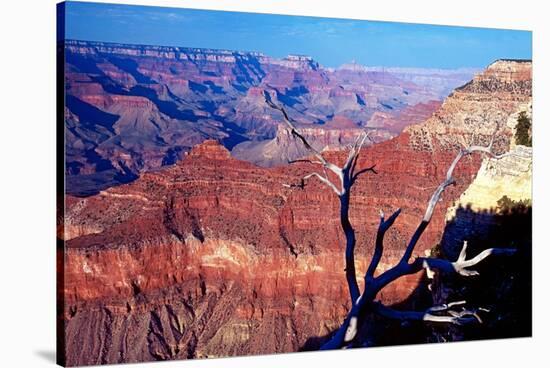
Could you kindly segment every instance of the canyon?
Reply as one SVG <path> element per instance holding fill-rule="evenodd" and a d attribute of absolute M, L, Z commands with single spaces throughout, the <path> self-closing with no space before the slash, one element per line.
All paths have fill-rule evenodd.
<path fill-rule="evenodd" d="M 268 166 L 286 162 L 275 158 L 289 153 L 291 157 L 304 153 L 298 149 L 288 151 L 288 142 L 280 139 L 279 116 L 264 104 L 263 91 L 271 91 L 274 101 L 284 106 L 300 127 L 311 132 L 311 137 L 320 147 L 326 142 L 341 147 L 348 141 L 335 139 L 332 122 L 347 118 L 354 128 L 372 130 L 379 140 L 395 137 L 405 126 L 421 122 L 435 111 L 443 99 L 455 88 L 469 81 L 476 69 L 445 70 L 419 69 L 371 69 L 354 64 L 335 69 L 323 67 L 310 57 L 292 55 L 278 59 L 256 52 L 120 44 L 86 41 L 66 40 L 63 45 L 65 65 L 66 176 L 68 193 L 80 196 L 95 194 L 112 186 L 133 181 L 143 172 L 173 164 L 194 146 L 208 139 L 216 139 L 231 151 L 234 147 L 238 158 Z"/>
<path fill-rule="evenodd" d="M 453 257 L 457 241 L 469 224 L 459 209 L 471 202 L 474 212 L 494 206 L 502 194 L 524 199 L 530 184 L 530 149 L 514 145 L 514 119 L 520 111 L 531 111 L 531 62 L 499 59 L 467 83 L 454 85 L 452 93 L 441 103 L 442 86 L 433 91 L 421 85 L 423 73 L 417 72 L 409 81 L 387 72 L 365 70 L 354 65 L 337 70 L 324 70 L 309 57 L 273 59 L 261 54 L 73 42 L 66 46 L 78 61 L 69 66 L 70 94 L 86 105 L 67 109 L 69 168 L 76 167 L 73 177 L 94 182 L 85 192 L 75 190 L 65 198 L 64 214 L 58 225 L 58 236 L 65 244 L 58 250 L 64 271 L 62 318 L 68 366 L 287 352 L 315 349 L 339 326 L 350 306 L 344 270 L 344 237 L 340 227 L 338 201 L 334 194 L 319 182 L 309 180 L 303 188 L 286 187 L 319 167 L 306 162 L 286 163 L 305 154 L 280 123 L 283 118 L 262 103 L 263 90 L 270 91 L 328 160 L 342 164 L 347 154 L 345 148 L 364 128 L 373 130 L 374 141 L 361 151 L 358 168 L 375 167 L 377 173 L 364 173 L 353 188 L 349 216 L 357 235 L 356 264 L 360 284 L 373 251 L 380 210 L 389 213 L 401 207 L 402 214 L 387 235 L 380 272 L 395 264 L 423 215 L 426 203 L 457 153 L 464 145 L 493 143 L 497 153 L 519 152 L 499 164 L 476 154 L 458 164 L 455 185 L 447 190 L 415 252 L 424 256 L 436 248 Z M 388 305 L 409 301 L 423 284 L 424 273 L 397 280 L 377 296 Z M 216 85 L 226 89 L 241 82 L 250 86 L 240 99 L 222 97 L 215 103 L 217 120 L 186 92 L 194 88 L 215 96 Z M 196 76 L 195 64 L 200 64 L 201 88 L 180 77 L 180 71 L 169 72 L 171 68 L 184 68 L 185 75 Z M 102 179 L 99 187 L 97 174 L 105 171 L 127 176 L 128 184 Z M 164 138 L 163 150 L 155 148 L 152 140 L 142 138 L 145 131 Z M 157 95 L 139 96 L 131 90 L 144 82 Z M 447 301 L 442 280 L 436 280 L 434 300 Z M 165 103 L 170 95 L 178 96 L 188 110 Z M 140 58 L 140 63 L 121 62 L 112 54 Z M 308 92 L 292 90 L 297 77 Z M 104 124 L 81 120 L 92 113 Z M 165 148 L 179 145 L 167 161 Z M 368 344 L 377 345 L 383 337 L 370 336 Z M 101 83 L 89 75 L 102 69 Z M 221 68 L 233 68 L 231 73 L 219 75 Z M 92 158 L 80 156 L 86 150 L 93 150 Z M 371 107 L 356 109 L 361 100 Z M 354 87 L 340 88 L 342 80 Z M 90 53 L 92 62 L 80 60 Z M 401 103 L 389 98 L 399 94 Z M 370 94 L 373 88 L 386 92 Z"/>

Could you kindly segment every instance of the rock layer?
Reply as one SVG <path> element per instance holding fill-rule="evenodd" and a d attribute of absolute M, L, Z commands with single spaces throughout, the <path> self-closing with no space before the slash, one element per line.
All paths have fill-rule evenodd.
<path fill-rule="evenodd" d="M 379 123 L 397 117 L 402 110 L 444 98 L 448 94 L 426 84 L 417 84 L 397 77 L 390 72 L 333 70 L 322 67 L 310 57 L 290 55 L 282 60 L 254 52 L 119 44 L 66 40 L 65 45 L 65 67 L 67 188 L 69 193 L 85 197 L 111 186 L 132 181 L 142 172 L 172 164 L 192 147 L 206 139 L 217 139 L 230 149 L 244 141 L 256 141 L 274 139 L 281 119 L 277 112 L 265 105 L 263 90 L 273 92 L 273 99 L 286 107 L 291 117 L 306 127 L 318 128 L 336 116 L 345 116 L 358 126 L 365 125 L 374 113 L 382 113 L 377 119 Z M 472 73 L 446 76 L 438 74 L 450 86 L 456 87 L 470 79 Z M 256 152 L 241 149 L 239 158 L 254 161 Z M 398 133 L 393 124 L 383 135 L 386 139 Z M 403 120 L 405 126 L 419 120 Z M 384 131 L 383 123 L 378 129 Z"/>
<path fill-rule="evenodd" d="M 518 202 L 524 200 L 532 200 L 531 186 L 532 180 L 532 147 L 516 146 L 510 152 L 511 155 L 498 160 L 493 158 L 485 158 L 475 178 L 471 184 L 458 200 L 455 207 L 468 207 L 475 211 L 490 210 L 495 210 L 498 206 L 498 201 L 505 196 L 514 201 Z M 449 214 L 449 219 L 452 219 L 452 210 Z"/>
<path fill-rule="evenodd" d="M 398 113 L 375 112 L 371 117 L 365 127 L 360 127 L 351 120 L 343 116 L 336 116 L 323 125 L 309 126 L 302 125 L 298 127 L 300 132 L 317 151 L 340 149 L 352 145 L 361 134 L 366 131 L 370 134 L 365 146 L 390 139 L 396 136 L 407 126 L 417 124 L 424 121 L 434 113 L 441 104 L 437 101 L 430 101 L 426 103 L 420 103 L 404 109 Z M 232 155 L 237 158 L 249 161 L 261 166 L 267 167 L 283 164 L 306 157 L 309 153 L 302 143 L 296 140 L 284 125 L 278 125 L 276 137 L 270 140 L 243 142 L 233 148 Z"/>
<path fill-rule="evenodd" d="M 309 181 L 303 190 L 285 188 L 282 183 L 294 183 L 317 167 L 305 162 L 266 169 L 233 158 L 227 149 L 214 141 L 209 140 L 196 146 L 173 166 L 146 173 L 132 183 L 111 188 L 91 197 L 81 198 L 67 196 L 65 216 L 59 230 L 66 239 L 63 319 L 65 323 L 68 364 L 75 365 L 297 351 L 317 344 L 340 323 L 349 306 L 344 273 L 343 238 L 338 218 L 338 203 L 332 192 L 318 182 Z M 530 89 L 525 74 L 526 62 L 516 67 L 517 62 L 503 61 L 494 64 L 482 75 L 449 97 L 432 118 L 390 140 L 365 148 L 358 163 L 359 169 L 376 164 L 377 174 L 364 173 L 353 188 L 350 215 L 358 240 L 356 255 L 359 282 L 372 253 L 379 209 L 388 212 L 402 207 L 402 214 L 387 235 L 382 270 L 394 264 L 400 257 L 407 241 L 422 217 L 427 200 L 444 175 L 460 144 L 468 139 L 485 140 L 498 124 L 500 129 L 496 146 L 503 151 L 509 150 L 511 129 L 499 122 L 530 101 Z M 439 242 L 445 227 L 445 211 L 470 185 L 480 167 L 481 157 L 474 156 L 461 162 L 456 170 L 457 183 L 446 192 L 416 250 L 417 254 L 423 254 Z M 378 297 L 387 304 L 407 299 L 417 286 L 420 274 L 391 283 Z M 326 158 L 340 163 L 345 159 L 346 151 L 324 151 Z"/>

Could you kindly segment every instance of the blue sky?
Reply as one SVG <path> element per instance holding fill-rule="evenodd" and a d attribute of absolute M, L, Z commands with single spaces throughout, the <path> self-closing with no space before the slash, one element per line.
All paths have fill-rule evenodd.
<path fill-rule="evenodd" d="M 402 23 L 260 14 L 186 9 L 75 2 L 68 2 L 66 6 L 66 37 L 72 39 L 139 44 L 212 48 L 249 51 L 259 51 L 274 57 L 283 57 L 289 54 L 302 54 L 311 56 L 323 66 L 335 67 L 353 60 L 363 65 L 381 66 L 453 68 L 464 67 L 484 67 L 499 58 L 532 59 L 532 33 L 527 31 L 440 26 Z"/>

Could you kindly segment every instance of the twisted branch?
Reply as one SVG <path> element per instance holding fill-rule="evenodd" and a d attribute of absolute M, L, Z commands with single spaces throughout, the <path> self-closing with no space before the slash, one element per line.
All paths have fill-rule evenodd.
<path fill-rule="evenodd" d="M 340 222 L 346 238 L 345 270 L 352 306 L 342 324 L 334 333 L 331 339 L 322 346 L 321 350 L 340 348 L 352 345 L 366 313 L 373 312 L 385 317 L 402 320 L 417 320 L 438 323 L 448 323 L 462 325 L 474 322 L 482 322 L 477 312 L 486 310 L 479 308 L 474 310 L 464 308 L 465 300 L 432 307 L 424 311 L 399 311 L 385 306 L 375 300 L 378 293 L 390 283 L 403 276 L 416 273 L 424 269 L 436 270 L 439 272 L 454 273 L 467 277 L 478 275 L 477 271 L 469 269 L 491 255 L 512 255 L 516 250 L 495 248 L 487 249 L 470 259 L 466 258 L 467 241 L 463 246 L 457 260 L 453 262 L 444 259 L 421 257 L 415 258 L 413 262 L 409 262 L 416 245 L 430 222 L 435 208 L 446 188 L 454 183 L 453 172 L 462 158 L 476 152 L 484 153 L 498 160 L 509 154 L 495 155 L 492 151 L 494 136 L 488 146 L 471 146 L 461 149 L 449 167 L 445 177 L 431 196 L 423 217 L 407 246 L 401 259 L 395 266 L 375 277 L 375 273 L 383 254 L 383 245 L 385 233 L 395 222 L 401 211 L 397 210 L 386 220 L 382 211 L 381 214 L 373 256 L 366 272 L 364 289 L 361 294 L 357 283 L 354 259 L 355 240 L 355 232 L 349 220 L 349 212 L 350 190 L 360 174 L 369 171 L 376 173 L 374 166 L 358 171 L 356 167 L 360 151 L 369 134 L 365 133 L 361 134 L 350 148 L 346 161 L 342 167 L 329 162 L 316 150 L 311 146 L 304 136 L 299 133 L 283 107 L 276 105 L 271 99 L 268 93 L 264 91 L 266 103 L 271 107 L 281 112 L 285 122 L 294 137 L 302 142 L 307 149 L 315 156 L 316 160 L 297 160 L 323 165 L 324 176 L 316 172 L 309 174 L 302 178 L 299 184 L 284 186 L 304 188 L 306 179 L 316 177 L 336 193 L 340 201 Z M 339 180 L 340 188 L 327 176 L 327 169 L 335 173 Z"/>
<path fill-rule="evenodd" d="M 268 106 L 281 112 L 283 116 L 285 123 L 289 129 L 292 135 L 303 143 L 304 147 L 310 151 L 319 161 L 322 165 L 335 173 L 338 177 L 342 177 L 342 169 L 335 165 L 329 162 L 322 156 L 320 152 L 315 149 L 306 139 L 303 135 L 299 133 L 292 120 L 288 115 L 285 109 L 275 104 L 271 99 L 270 95 L 264 90 L 264 95 L 265 101 Z"/>
<path fill-rule="evenodd" d="M 311 178 L 312 177 L 317 177 L 320 181 L 328 186 L 339 196 L 341 195 L 341 191 L 329 180 L 327 176 L 323 176 L 316 172 L 314 172 L 307 175 L 302 178 L 299 184 L 284 184 L 282 185 L 288 188 L 297 187 L 301 189 L 305 188 L 305 181 Z"/>
<path fill-rule="evenodd" d="M 389 318 L 404 320 L 420 320 L 429 322 L 446 323 L 461 325 L 481 321 L 477 313 L 481 308 L 474 310 L 464 308 L 460 311 L 456 311 L 451 308 L 465 303 L 461 302 L 450 303 L 446 305 L 432 307 L 425 311 L 398 311 L 385 306 L 379 302 L 374 301 L 378 293 L 390 283 L 403 276 L 416 273 L 424 269 L 429 269 L 447 273 L 455 273 L 466 277 L 478 275 L 477 271 L 469 269 L 491 255 L 511 255 L 515 253 L 516 249 L 489 248 L 470 259 L 466 258 L 467 241 L 463 246 L 457 260 L 453 262 L 444 259 L 419 257 L 409 264 L 409 260 L 418 241 L 431 220 L 436 205 L 445 189 L 454 182 L 452 175 L 459 161 L 464 157 L 474 152 L 486 153 L 497 159 L 507 155 L 494 155 L 491 150 L 493 139 L 488 147 L 472 146 L 461 150 L 451 164 L 444 180 L 436 189 L 429 200 L 424 217 L 411 238 L 401 260 L 393 267 L 374 278 L 375 272 L 383 253 L 383 240 L 385 233 L 393 224 L 400 213 L 399 208 L 386 221 L 382 212 L 376 239 L 375 250 L 365 276 L 365 286 L 363 292 L 353 305 L 340 328 L 333 334 L 332 338 L 321 347 L 322 350 L 340 348 L 350 345 L 357 334 L 360 325 L 365 313 L 370 311 Z M 440 315 L 441 312 L 446 312 L 446 315 Z"/>
<path fill-rule="evenodd" d="M 500 159 L 511 154 L 508 153 L 497 155 L 492 152 L 492 147 L 494 139 L 494 135 L 489 145 L 485 147 L 483 146 L 472 146 L 461 149 L 451 164 L 447 171 L 444 181 L 436 188 L 429 201 L 423 218 L 417 229 L 413 235 L 402 257 L 401 262 L 405 263 L 408 262 L 419 239 L 431 220 L 435 207 L 440 200 L 441 196 L 447 187 L 454 184 L 455 180 L 453 177 L 453 173 L 457 165 L 463 157 L 470 155 L 475 152 L 485 153 L 496 159 Z"/>
<path fill-rule="evenodd" d="M 477 312 L 482 311 L 488 311 L 482 308 L 468 309 L 461 307 L 459 311 L 452 310 L 452 308 L 466 304 L 466 301 L 460 301 L 429 308 L 425 311 L 399 311 L 386 306 L 379 302 L 374 302 L 371 309 L 376 313 L 384 317 L 400 320 L 415 320 L 436 323 L 448 323 L 458 325 L 466 325 L 478 322 L 482 324 L 482 320 Z M 446 314 L 436 314 L 436 313 L 446 312 Z"/>

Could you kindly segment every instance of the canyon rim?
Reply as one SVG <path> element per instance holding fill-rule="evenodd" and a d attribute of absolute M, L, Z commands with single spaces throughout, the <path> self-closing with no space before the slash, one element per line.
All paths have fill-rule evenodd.
<path fill-rule="evenodd" d="M 57 225 L 58 295 L 58 364 L 73 366 L 201 358 L 531 336 L 532 77 L 531 32 L 119 5 L 66 2 L 58 5 L 58 202 Z"/>

